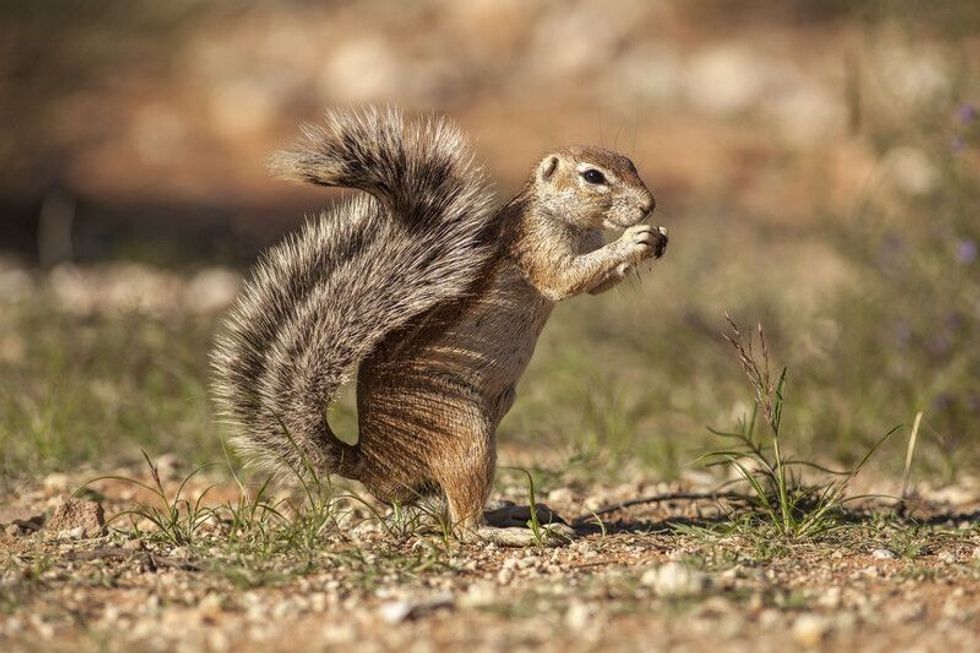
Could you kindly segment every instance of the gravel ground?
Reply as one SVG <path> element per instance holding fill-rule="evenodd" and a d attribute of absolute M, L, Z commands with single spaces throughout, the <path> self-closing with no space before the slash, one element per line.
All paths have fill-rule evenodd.
<path fill-rule="evenodd" d="M 0 512 L 0 649 L 7 651 L 113 650 L 306 651 L 359 647 L 361 651 L 498 650 L 782 650 L 788 646 L 824 650 L 886 650 L 957 651 L 980 650 L 980 501 L 967 489 L 931 493 L 903 519 L 855 512 L 853 522 L 822 538 L 796 542 L 760 535 L 761 527 L 720 528 L 726 508 L 715 501 L 651 501 L 603 513 L 605 535 L 592 517 L 578 524 L 579 539 L 562 548 L 506 549 L 484 544 L 459 545 L 436 534 L 411 533 L 396 538 L 375 523 L 322 532 L 311 546 L 244 547 L 231 542 L 228 524 L 204 518 L 189 544 L 171 543 L 143 519 L 143 535 L 113 516 L 146 500 L 149 494 L 127 482 L 105 479 L 89 486 L 114 526 L 103 535 L 90 532 L 92 514 L 58 508 L 75 479 L 57 473 L 5 501 Z M 701 490 L 685 483 L 556 489 L 547 494 L 548 504 L 568 518 L 627 499 Z M 212 504 L 235 500 L 235 485 L 219 481 L 206 497 Z M 184 490 L 193 501 L 213 483 L 195 476 Z M 517 495 L 521 488 L 504 488 L 502 495 Z M 86 527 L 71 529 L 72 517 Z"/>

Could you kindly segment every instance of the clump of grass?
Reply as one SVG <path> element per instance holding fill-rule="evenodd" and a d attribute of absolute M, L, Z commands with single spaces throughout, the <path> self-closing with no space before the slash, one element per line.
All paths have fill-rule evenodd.
<path fill-rule="evenodd" d="M 452 529 L 440 511 L 423 505 L 409 509 L 395 505 L 391 517 L 384 517 L 372 502 L 347 489 L 335 488 L 328 476 L 318 474 L 309 460 L 301 454 L 299 467 L 290 467 L 296 489 L 293 495 L 277 499 L 270 496 L 271 478 L 267 477 L 254 492 L 241 481 L 226 451 L 227 469 L 239 489 L 238 498 L 219 505 L 206 505 L 206 496 L 216 486 L 210 485 L 193 500 L 187 497 L 188 483 L 208 466 L 197 467 L 177 482 L 174 490 L 169 490 L 156 465 L 144 451 L 143 456 L 149 471 L 150 481 L 118 475 L 103 475 L 89 481 L 75 492 L 81 493 L 91 484 L 101 480 L 124 481 L 152 494 L 152 501 L 141 503 L 114 516 L 110 521 L 112 529 L 131 539 L 144 539 L 177 546 L 208 549 L 212 554 L 220 532 L 221 546 L 237 563 L 228 568 L 233 575 L 249 569 L 255 561 L 275 556 L 305 555 L 309 565 L 323 553 L 323 543 L 329 534 L 343 533 L 340 524 L 355 513 L 364 521 L 377 521 L 387 536 L 400 541 L 423 532 L 431 532 L 431 523 L 437 524 L 443 540 L 444 550 L 448 550 Z M 113 522 L 129 518 L 129 529 L 114 527 Z M 356 529 L 358 521 L 349 518 L 351 528 Z M 296 446 L 294 440 L 287 430 L 286 437 Z M 227 567 L 228 559 L 220 563 Z"/>
<path fill-rule="evenodd" d="M 535 479 L 531 471 L 522 467 L 502 467 L 501 471 L 505 469 L 521 473 L 527 479 L 527 492 L 529 515 L 526 525 L 530 530 L 537 546 L 544 547 L 557 540 L 562 541 L 568 538 L 555 528 L 555 524 L 550 520 L 544 524 L 538 514 L 538 510 L 544 507 L 542 503 L 538 505 Z"/>
<path fill-rule="evenodd" d="M 155 533 L 157 537 L 175 546 L 187 545 L 193 543 L 200 530 L 201 526 L 214 516 L 214 509 L 204 506 L 204 499 L 213 486 L 208 487 L 193 501 L 183 496 L 187 484 L 207 466 L 199 466 L 182 479 L 172 496 L 166 490 L 158 469 L 144 450 L 143 455 L 150 471 L 152 483 L 145 483 L 136 479 L 114 475 L 106 475 L 95 478 L 83 485 L 75 494 L 79 494 L 82 490 L 95 481 L 112 479 L 130 483 L 150 492 L 159 501 L 158 505 L 142 503 L 115 516 L 113 520 L 129 516 L 133 535 L 139 537 L 144 535 L 139 522 L 146 519 L 156 527 Z"/>
<path fill-rule="evenodd" d="M 724 337 L 731 346 L 753 394 L 754 404 L 751 416 L 742 419 L 736 431 L 709 429 L 713 434 L 733 440 L 734 446 L 706 453 L 701 459 L 711 465 L 731 465 L 750 490 L 751 505 L 773 531 L 784 537 L 796 539 L 817 536 L 840 527 L 848 487 L 878 448 L 898 427 L 890 431 L 868 450 L 856 466 L 846 471 L 832 471 L 814 462 L 789 458 L 783 448 L 783 415 L 788 368 L 783 367 L 778 374 L 774 373 L 763 328 L 759 325 L 756 338 L 745 338 L 733 318 L 726 314 L 729 329 Z M 824 472 L 830 479 L 814 484 L 804 483 L 800 468 L 809 468 Z M 756 436 L 756 426 L 760 413 L 768 432 L 768 438 Z"/>

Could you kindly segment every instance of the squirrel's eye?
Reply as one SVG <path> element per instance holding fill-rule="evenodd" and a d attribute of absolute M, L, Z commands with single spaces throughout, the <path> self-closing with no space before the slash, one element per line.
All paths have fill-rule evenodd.
<path fill-rule="evenodd" d="M 603 174 L 599 170 L 593 169 L 588 169 L 582 173 L 583 178 L 590 184 L 603 184 L 606 180 Z"/>

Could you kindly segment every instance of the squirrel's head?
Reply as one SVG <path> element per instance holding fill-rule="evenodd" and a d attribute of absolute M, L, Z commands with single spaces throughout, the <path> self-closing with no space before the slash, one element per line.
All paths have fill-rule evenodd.
<path fill-rule="evenodd" d="M 622 229 L 641 222 L 654 210 L 655 199 L 640 178 L 632 161 L 617 153 L 596 147 L 574 146 L 553 152 L 544 157 L 534 172 L 530 185 L 530 191 L 539 207 L 556 217 L 584 229 L 612 228 Z"/>

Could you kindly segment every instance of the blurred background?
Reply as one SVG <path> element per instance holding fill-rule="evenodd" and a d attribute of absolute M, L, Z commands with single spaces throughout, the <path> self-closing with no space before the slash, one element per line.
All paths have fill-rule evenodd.
<path fill-rule="evenodd" d="M 515 190 L 543 151 L 567 143 L 595 143 L 629 154 L 658 198 L 658 222 L 671 229 L 671 251 L 634 286 L 564 304 L 551 321 L 502 433 L 505 463 L 537 450 L 561 451 L 551 465 L 567 474 L 622 470 L 624 461 L 665 479 L 683 473 L 700 452 L 719 443 L 706 427 L 729 428 L 750 409 L 751 396 L 720 336 L 727 310 L 746 328 L 763 323 L 774 359 L 789 367 L 785 433 L 792 450 L 825 462 L 854 463 L 887 431 L 924 413 L 915 473 L 926 483 L 975 482 L 980 465 L 980 76 L 980 5 L 974 2 L 620 0 L 616 2 L 534 2 L 503 0 L 377 2 L 57 0 L 0 2 L 0 484 L 83 463 L 100 469 L 138 459 L 140 448 L 203 462 L 222 458 L 220 426 L 214 425 L 207 396 L 207 351 L 217 320 L 257 252 L 343 194 L 268 179 L 263 158 L 328 107 L 374 103 L 450 115 L 472 135 L 503 199 Z M 883 476 L 902 469 L 907 426 L 877 454 L 874 464 Z M 350 398 L 333 410 L 351 427 Z"/>

